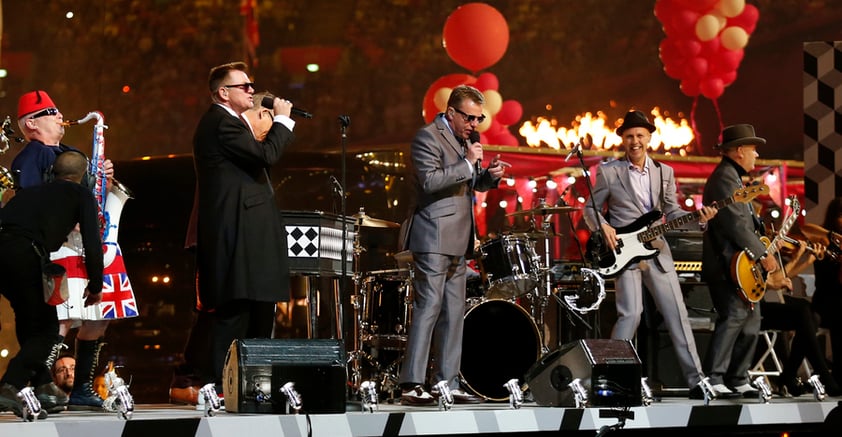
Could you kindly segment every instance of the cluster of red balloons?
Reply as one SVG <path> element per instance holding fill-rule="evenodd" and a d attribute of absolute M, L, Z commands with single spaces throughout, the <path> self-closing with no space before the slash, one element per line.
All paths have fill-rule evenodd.
<path fill-rule="evenodd" d="M 700 94 L 712 100 L 719 98 L 723 93 L 725 88 L 737 79 L 737 70 L 744 56 L 744 48 L 755 28 L 759 17 L 758 9 L 742 0 L 658 0 L 653 11 L 662 24 L 666 37 L 660 44 L 659 50 L 665 73 L 670 77 L 680 81 L 680 89 L 686 96 L 695 97 Z"/>
<path fill-rule="evenodd" d="M 459 65 L 473 72 L 487 68 L 499 61 L 506 51 L 509 39 L 509 32 L 506 20 L 498 10 L 484 3 L 470 3 L 458 7 L 446 20 L 443 31 L 443 45 L 450 58 Z M 523 114 L 522 104 L 514 100 L 504 100 L 499 91 L 499 79 L 492 73 L 486 72 L 476 76 L 469 74 L 450 74 L 439 77 L 427 90 L 423 102 L 422 115 L 426 122 L 430 122 L 438 113 L 446 110 L 451 89 L 462 84 L 474 86 L 482 92 L 485 98 L 484 111 L 488 118 L 476 128 L 481 134 L 480 142 L 487 144 L 518 146 L 518 139 L 506 128 L 520 121 Z"/>
<path fill-rule="evenodd" d="M 498 89 L 499 85 L 498 78 L 493 73 L 485 72 L 476 77 L 466 74 L 451 74 L 440 77 L 428 88 L 424 98 L 423 108 L 423 114 L 425 121 L 430 122 L 440 112 L 444 112 L 447 107 L 447 102 L 453 87 L 464 84 L 473 86 L 483 93 L 485 102 L 483 108 L 487 118 L 476 127 L 480 134 L 480 141 L 484 144 L 505 145 L 518 146 L 518 140 L 506 127 L 515 124 L 522 118 L 523 112 L 522 106 L 517 100 L 504 100 Z"/>

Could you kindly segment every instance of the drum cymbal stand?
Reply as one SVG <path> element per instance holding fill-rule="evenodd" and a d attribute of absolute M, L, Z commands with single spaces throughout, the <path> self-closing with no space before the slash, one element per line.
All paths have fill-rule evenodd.
<path fill-rule="evenodd" d="M 360 254 L 365 251 L 360 242 L 360 230 L 358 226 L 354 238 L 354 245 L 353 249 L 354 265 L 353 279 L 354 283 L 354 293 L 351 297 L 351 304 L 354 312 L 353 319 L 353 344 L 347 360 L 349 366 L 350 388 L 354 394 L 359 393 L 362 381 L 361 364 L 361 360 L 364 356 L 362 349 L 362 317 L 361 310 L 363 303 L 363 297 L 361 293 L 361 288 L 362 274 L 360 271 Z"/>
<path fill-rule="evenodd" d="M 533 295 L 533 304 L 531 309 L 532 317 L 540 331 L 541 343 L 541 355 L 548 353 L 550 348 L 547 345 L 544 330 L 544 316 L 549 303 L 549 299 L 552 294 L 552 286 L 550 265 L 551 264 L 550 236 L 552 232 L 550 220 L 553 214 L 548 214 L 543 216 L 540 233 L 543 233 L 543 246 L 544 254 L 543 265 L 541 265 L 541 259 L 538 257 L 539 265 L 539 270 L 537 274 L 542 276 L 542 279 L 537 286 Z M 546 202 L 544 198 L 539 199 L 540 207 L 546 207 Z M 536 215 L 532 215 L 532 225 L 535 229 L 535 220 Z"/>

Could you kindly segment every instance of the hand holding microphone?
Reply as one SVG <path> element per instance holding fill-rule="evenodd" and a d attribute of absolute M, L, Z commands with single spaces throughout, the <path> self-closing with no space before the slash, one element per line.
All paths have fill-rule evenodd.
<path fill-rule="evenodd" d="M 275 97 L 270 94 L 263 97 L 261 102 L 261 106 L 267 109 L 273 110 L 275 115 L 284 115 L 289 116 L 294 115 L 300 117 L 309 119 L 313 117 L 313 114 L 303 109 L 293 107 L 292 102 Z"/>
<path fill-rule="evenodd" d="M 478 131 L 474 130 L 469 134 L 468 142 L 469 142 L 468 146 L 469 150 L 475 151 L 478 149 L 479 152 L 478 157 L 474 163 L 475 167 L 475 174 L 479 174 L 482 170 L 482 145 L 479 143 L 480 139 L 480 135 Z M 474 147 L 474 144 L 479 144 L 478 147 Z"/>

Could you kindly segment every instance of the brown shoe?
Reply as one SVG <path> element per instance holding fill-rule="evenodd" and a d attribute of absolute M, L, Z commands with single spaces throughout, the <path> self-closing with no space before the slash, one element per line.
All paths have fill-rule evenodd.
<path fill-rule="evenodd" d="M 200 387 L 189 386 L 183 388 L 171 387 L 169 392 L 170 398 L 170 403 L 177 404 L 185 404 L 194 406 L 198 404 L 199 391 Z"/>
<path fill-rule="evenodd" d="M 466 392 L 460 389 L 450 390 L 455 404 L 476 404 L 483 403 L 484 399 L 474 395 Z"/>
<path fill-rule="evenodd" d="M 424 405 L 432 405 L 436 403 L 436 399 L 420 385 L 417 385 L 409 390 L 402 391 L 401 400 L 401 405 L 411 405 L 415 406 Z"/>

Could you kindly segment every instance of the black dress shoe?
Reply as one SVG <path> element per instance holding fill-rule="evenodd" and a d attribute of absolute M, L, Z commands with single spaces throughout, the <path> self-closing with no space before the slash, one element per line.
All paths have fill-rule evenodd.
<path fill-rule="evenodd" d="M 702 388 L 697 385 L 689 390 L 689 399 L 702 400 L 704 399 L 704 393 L 702 389 Z"/>

